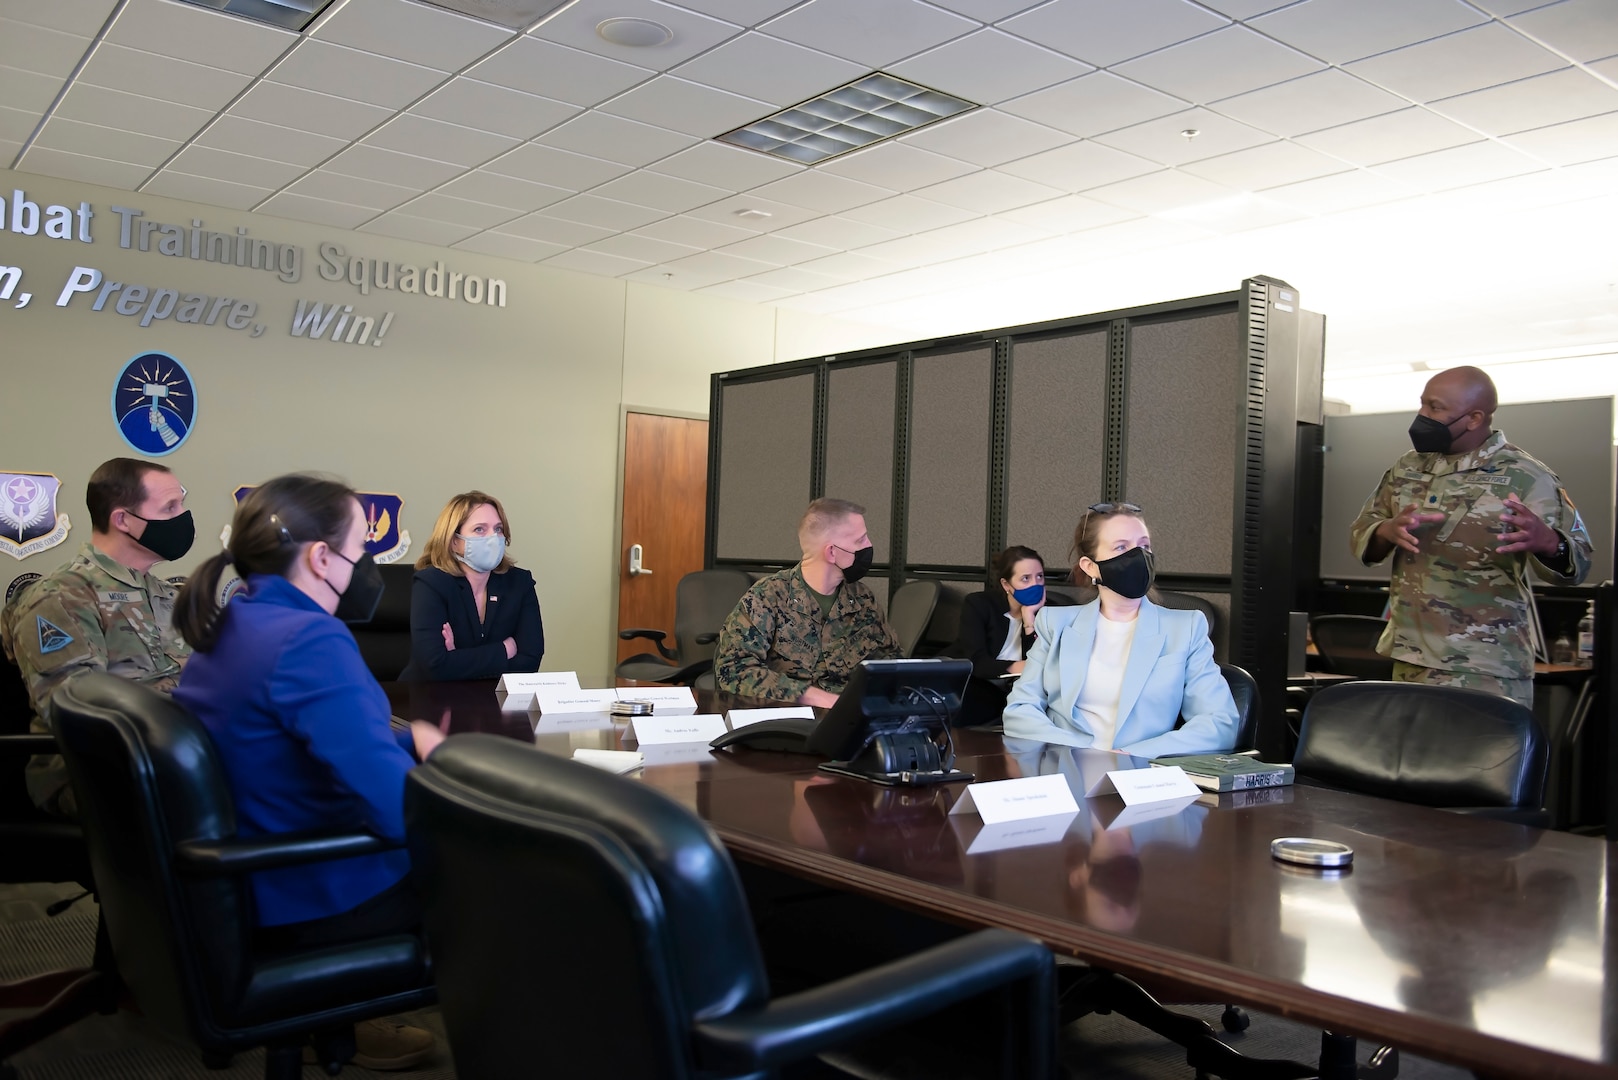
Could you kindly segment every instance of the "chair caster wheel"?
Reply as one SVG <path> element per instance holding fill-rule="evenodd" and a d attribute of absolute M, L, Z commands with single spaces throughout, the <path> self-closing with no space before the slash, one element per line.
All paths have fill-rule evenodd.
<path fill-rule="evenodd" d="M 1227 1005 L 1221 1016 L 1221 1024 L 1226 1031 L 1232 1033 L 1239 1033 L 1247 1030 L 1251 1023 L 1251 1018 L 1245 1011 L 1235 1005 Z"/>
<path fill-rule="evenodd" d="M 202 1061 L 205 1067 L 212 1071 L 219 1071 L 227 1069 L 231 1066 L 233 1055 L 223 1053 L 204 1051 L 202 1055 Z"/>

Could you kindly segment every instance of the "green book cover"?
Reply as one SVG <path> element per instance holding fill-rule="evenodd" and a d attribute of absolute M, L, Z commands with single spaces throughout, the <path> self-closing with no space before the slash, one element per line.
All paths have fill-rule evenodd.
<path fill-rule="evenodd" d="M 1192 781 L 1205 790 L 1220 792 L 1289 785 L 1293 782 L 1294 770 L 1290 764 L 1270 764 L 1246 755 L 1208 754 L 1179 756 L 1154 759 L 1153 766 L 1180 766 Z"/>

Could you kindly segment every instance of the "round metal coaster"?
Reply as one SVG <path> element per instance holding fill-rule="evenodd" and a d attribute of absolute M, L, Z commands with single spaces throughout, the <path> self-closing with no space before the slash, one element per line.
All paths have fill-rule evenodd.
<path fill-rule="evenodd" d="M 1273 857 L 1282 861 L 1299 865 L 1320 868 L 1343 868 L 1352 864 L 1354 849 L 1344 844 L 1332 841 L 1301 837 L 1286 837 L 1272 840 L 1271 851 Z"/>
<path fill-rule="evenodd" d="M 631 717 L 652 715 L 654 710 L 654 702 L 642 700 L 617 700 L 610 706 L 610 716 Z"/>

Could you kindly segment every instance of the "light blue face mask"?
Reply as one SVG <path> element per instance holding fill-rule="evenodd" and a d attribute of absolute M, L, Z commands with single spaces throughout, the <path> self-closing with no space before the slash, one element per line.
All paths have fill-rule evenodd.
<path fill-rule="evenodd" d="M 464 554 L 455 555 L 457 559 L 475 571 L 487 574 L 497 568 L 505 557 L 506 543 L 504 536 L 496 533 L 483 536 L 460 536 L 464 546 Z"/>

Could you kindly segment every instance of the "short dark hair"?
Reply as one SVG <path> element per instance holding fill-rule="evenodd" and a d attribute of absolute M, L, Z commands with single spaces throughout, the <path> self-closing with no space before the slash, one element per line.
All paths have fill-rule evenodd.
<path fill-rule="evenodd" d="M 1039 562 L 1043 569 L 1045 562 L 1037 551 L 1026 546 L 1012 545 L 996 556 L 991 565 L 991 569 L 997 581 L 1008 581 L 1012 579 L 1017 563 L 1029 559 Z"/>
<path fill-rule="evenodd" d="M 91 519 L 92 531 L 106 534 L 110 529 L 110 515 L 117 508 L 135 508 L 145 501 L 144 477 L 151 472 L 170 473 L 170 469 L 158 463 L 131 458 L 121 457 L 106 461 L 92 473 L 86 488 L 86 501 Z"/>

